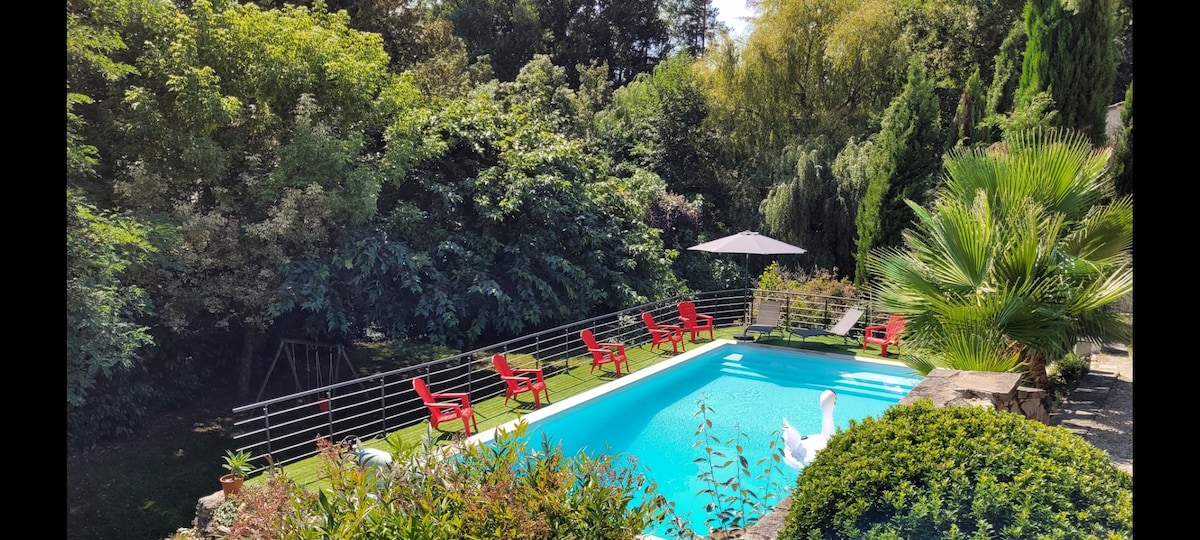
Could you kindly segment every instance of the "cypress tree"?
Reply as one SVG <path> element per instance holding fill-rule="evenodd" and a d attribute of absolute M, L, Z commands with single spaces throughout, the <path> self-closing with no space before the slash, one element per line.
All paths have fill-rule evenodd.
<path fill-rule="evenodd" d="M 1116 74 L 1116 60 L 1114 45 L 1117 27 L 1115 0 L 1028 0 L 1024 14 L 1027 41 L 1017 95 L 1017 107 L 1026 106 L 1039 92 L 1048 91 L 1056 104 L 1057 125 L 1087 133 L 1095 144 L 1104 143 L 1106 110 Z"/>
<path fill-rule="evenodd" d="M 1114 164 L 1114 185 L 1116 193 L 1121 196 L 1133 194 L 1132 161 L 1132 153 L 1133 139 L 1132 135 L 1133 121 L 1133 82 L 1131 81 L 1127 88 L 1121 110 L 1121 127 L 1116 144 L 1113 158 Z"/>
<path fill-rule="evenodd" d="M 884 114 L 872 157 L 873 164 L 865 195 L 860 203 L 855 219 L 857 228 L 855 285 L 863 285 L 868 274 L 866 263 L 871 251 L 879 247 L 900 245 L 902 232 L 912 221 L 913 215 L 905 200 L 925 204 L 940 168 L 945 137 L 941 128 L 939 105 L 932 82 L 927 79 L 924 69 L 916 61 L 909 66 L 907 82 L 901 94 L 894 99 Z"/>
<path fill-rule="evenodd" d="M 999 126 L 1001 116 L 1013 108 L 1016 90 L 1021 76 L 1021 61 L 1027 38 L 1024 25 L 1018 20 L 1005 39 L 995 60 L 992 82 L 987 92 L 987 106 L 985 118 L 989 126 Z M 1001 129 L 989 129 L 987 142 L 1000 141 Z"/>
<path fill-rule="evenodd" d="M 987 127 L 983 125 L 986 108 L 986 98 L 980 78 L 980 72 L 977 67 L 967 81 L 963 90 L 954 116 L 951 120 L 948 130 L 949 137 L 947 147 L 966 146 L 972 146 L 987 143 Z"/>

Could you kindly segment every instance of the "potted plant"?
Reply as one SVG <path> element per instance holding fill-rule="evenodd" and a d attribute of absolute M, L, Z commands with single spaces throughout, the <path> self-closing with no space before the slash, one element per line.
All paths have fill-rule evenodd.
<path fill-rule="evenodd" d="M 235 452 L 227 450 L 226 455 L 222 458 L 224 461 L 223 467 L 229 472 L 219 478 L 224 495 L 235 494 L 239 492 L 245 478 L 249 473 L 251 469 L 250 463 L 251 459 L 251 454 L 244 451 Z"/>

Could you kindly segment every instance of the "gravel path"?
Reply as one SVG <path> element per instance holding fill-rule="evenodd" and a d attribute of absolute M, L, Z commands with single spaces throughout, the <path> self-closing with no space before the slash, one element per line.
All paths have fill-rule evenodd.
<path fill-rule="evenodd" d="M 1080 435 L 1089 442 L 1108 453 L 1119 468 L 1133 475 L 1133 367 L 1132 350 L 1122 346 L 1106 346 L 1100 353 L 1094 354 L 1089 372 L 1079 386 L 1051 418 L 1051 425 L 1060 425 Z"/>

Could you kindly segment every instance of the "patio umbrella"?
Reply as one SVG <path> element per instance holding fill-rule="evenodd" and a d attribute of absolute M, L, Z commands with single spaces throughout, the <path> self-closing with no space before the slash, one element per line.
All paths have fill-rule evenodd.
<path fill-rule="evenodd" d="M 704 251 L 718 253 L 746 254 L 745 263 L 747 274 L 749 275 L 748 263 L 750 254 L 766 255 L 783 254 L 802 254 L 807 251 L 802 248 L 768 237 L 752 231 L 745 231 L 689 247 L 688 250 Z M 749 299 L 747 295 L 747 314 L 749 310 Z M 749 285 L 746 290 L 748 296 Z"/>
<path fill-rule="evenodd" d="M 748 261 L 751 254 L 767 255 L 778 254 L 802 254 L 807 251 L 802 248 L 768 237 L 757 232 L 744 231 L 739 233 L 689 247 L 688 250 L 692 250 L 719 253 L 745 254 L 747 273 L 748 273 Z"/>
<path fill-rule="evenodd" d="M 727 253 L 748 254 L 802 254 L 807 251 L 802 248 L 768 237 L 756 232 L 747 231 L 735 234 L 686 248 L 690 250 L 704 251 L 718 253 Z"/>

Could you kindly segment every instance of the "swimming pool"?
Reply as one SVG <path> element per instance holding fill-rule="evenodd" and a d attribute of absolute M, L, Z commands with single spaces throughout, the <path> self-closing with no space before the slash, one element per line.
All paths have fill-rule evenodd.
<path fill-rule="evenodd" d="M 705 505 L 711 498 L 696 495 L 708 485 L 699 476 L 701 469 L 693 460 L 704 456 L 703 446 L 694 447 L 696 430 L 701 421 L 698 403 L 703 400 L 713 420 L 712 434 L 724 442 L 742 432 L 744 454 L 755 476 L 763 470 L 758 461 L 771 456 L 771 441 L 779 441 L 781 423 L 784 416 L 803 434 L 820 432 L 819 394 L 829 388 L 838 394 L 834 417 L 839 430 L 849 427 L 849 420 L 881 415 L 887 407 L 898 402 L 921 379 L 910 368 L 896 363 L 859 361 L 843 357 L 746 344 L 715 342 L 527 415 L 530 440 L 540 440 L 543 434 L 561 443 L 565 452 L 612 452 L 634 456 L 658 485 L 659 492 L 675 503 L 677 515 L 689 520 L 696 533 L 707 534 Z M 796 473 L 781 465 L 771 481 L 746 480 L 747 487 L 771 491 L 776 503 L 794 484 Z M 734 448 L 721 448 L 730 459 L 735 456 Z M 718 481 L 732 473 L 722 469 Z M 666 529 L 646 532 L 663 536 Z"/>

